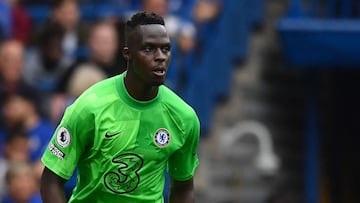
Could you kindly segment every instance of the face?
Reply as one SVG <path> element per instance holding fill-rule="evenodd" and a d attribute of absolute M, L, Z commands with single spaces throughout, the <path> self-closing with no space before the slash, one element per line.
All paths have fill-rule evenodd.
<path fill-rule="evenodd" d="M 42 47 L 42 51 L 44 56 L 45 57 L 52 60 L 57 60 L 61 58 L 62 56 L 62 49 L 61 38 L 55 37 L 50 40 L 49 41 L 47 45 L 44 45 L 44 47 Z"/>
<path fill-rule="evenodd" d="M 17 96 L 14 96 L 10 98 L 6 103 L 3 110 L 4 112 L 4 117 L 6 118 L 6 122 L 10 127 L 12 126 L 16 126 L 23 123 L 28 111 L 30 107 L 28 103 L 25 99 L 22 98 Z"/>
<path fill-rule="evenodd" d="M 79 13 L 77 4 L 75 2 L 71 1 L 66 1 L 59 7 L 54 11 L 54 16 L 58 23 L 59 22 L 66 30 L 70 30 L 74 29 L 78 22 L 79 17 Z"/>
<path fill-rule="evenodd" d="M 23 48 L 21 44 L 17 42 L 13 41 L 15 42 L 11 42 L 5 43 L 2 48 L 1 46 L 0 53 L 0 70 L 3 77 L 7 82 L 16 82 L 20 80 L 21 78 L 21 74 L 23 63 Z"/>
<path fill-rule="evenodd" d="M 110 25 L 103 24 L 105 25 L 100 25 L 94 28 L 89 39 L 89 47 L 91 51 L 92 58 L 96 61 L 102 63 L 106 63 L 111 62 L 114 58 L 117 51 L 118 45 L 118 39 L 117 34 L 115 28 Z"/>
<path fill-rule="evenodd" d="M 14 139 L 7 143 L 6 142 L 5 149 L 5 154 L 7 159 L 11 161 L 18 162 L 27 162 L 29 158 L 29 140 L 25 137 L 17 136 L 19 137 L 12 138 Z"/>
<path fill-rule="evenodd" d="M 26 171 L 22 172 L 22 171 L 17 174 L 12 176 L 8 186 L 9 188 L 9 192 L 12 197 L 19 202 L 27 202 L 30 200 L 36 189 L 36 183 L 33 175 L 30 171 L 28 172 Z"/>
<path fill-rule="evenodd" d="M 167 15 L 168 11 L 168 0 L 147 0 L 142 2 L 145 2 L 143 3 L 143 7 L 145 11 L 149 12 L 153 12 L 158 14 L 162 16 L 163 16 Z"/>
<path fill-rule="evenodd" d="M 164 83 L 165 77 L 170 61 L 171 56 L 170 49 L 170 40 L 168 35 L 164 26 L 157 24 L 153 24 L 149 25 L 144 25 L 140 26 L 129 34 L 128 44 L 129 44 L 128 50 L 128 54 L 125 54 L 125 58 L 129 58 L 129 63 L 128 74 L 132 74 L 132 77 L 137 79 L 139 82 L 149 86 L 158 86 Z"/>

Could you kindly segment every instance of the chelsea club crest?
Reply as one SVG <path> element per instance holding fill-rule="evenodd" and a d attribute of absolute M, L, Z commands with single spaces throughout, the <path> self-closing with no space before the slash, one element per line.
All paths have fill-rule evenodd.
<path fill-rule="evenodd" d="M 155 132 L 154 141 L 157 146 L 162 148 L 167 146 L 170 142 L 170 135 L 168 131 L 167 130 L 167 129 L 162 128 L 160 129 L 159 129 Z"/>

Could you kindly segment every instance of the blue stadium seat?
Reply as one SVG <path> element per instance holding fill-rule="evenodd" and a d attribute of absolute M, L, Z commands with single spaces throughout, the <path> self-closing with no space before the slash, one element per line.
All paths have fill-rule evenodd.
<path fill-rule="evenodd" d="M 358 55 L 360 48 L 358 45 L 360 42 L 360 25 L 358 20 L 336 20 L 314 19 L 286 19 L 286 18 L 279 21 L 278 28 L 281 41 L 282 42 L 285 56 L 290 65 L 306 68 L 315 68 L 358 67 L 360 66 L 360 59 Z"/>
<path fill-rule="evenodd" d="M 9 5 L 3 2 L 0 2 L 0 40 L 10 37 L 12 28 L 11 25 L 11 9 Z"/>
<path fill-rule="evenodd" d="M 291 0 L 287 16 L 279 20 L 277 27 L 285 58 L 291 67 L 311 69 L 360 68 L 360 58 L 358 54 L 360 51 L 360 47 L 356 45 L 360 44 L 360 24 L 357 18 L 356 10 L 351 3 L 351 0 L 343 0 L 339 1 L 333 0 L 329 0 L 325 1 L 325 8 L 320 8 L 321 4 L 321 0 L 310 0 L 310 6 L 306 8 L 303 7 L 302 0 Z M 318 78 L 316 74 L 313 74 L 308 81 L 308 96 L 309 101 L 307 105 L 309 112 L 306 113 L 307 117 L 306 132 L 306 147 L 304 169 L 304 200 L 308 203 L 318 203 L 320 198 L 319 184 L 319 164 L 318 159 L 319 155 L 318 136 L 318 121 L 317 117 L 318 105 L 316 101 L 319 93 L 314 88 Z M 322 9 L 326 13 L 319 13 Z"/>
<path fill-rule="evenodd" d="M 335 6 L 335 1 L 331 0 L 327 2 L 325 10 L 326 10 L 325 18 L 315 12 L 318 8 L 317 1 L 313 0 L 313 4 L 310 8 L 310 12 L 303 9 L 300 0 L 292 0 L 289 11 L 287 16 L 279 20 L 278 25 L 278 29 L 285 56 L 289 64 L 297 67 L 318 68 L 341 67 L 347 67 L 351 68 L 360 66 L 360 59 L 357 55 L 360 49 L 356 44 L 360 42 L 360 23 L 355 19 L 349 17 L 355 17 L 351 12 L 352 7 L 349 0 L 341 1 L 340 11 Z"/>
<path fill-rule="evenodd" d="M 265 1 L 263 0 L 250 0 L 248 1 L 249 7 L 246 9 L 249 15 L 250 23 L 252 26 L 255 25 L 260 25 L 263 21 L 265 13 Z"/>
<path fill-rule="evenodd" d="M 80 10 L 81 16 L 79 17 L 83 20 L 87 21 L 91 21 L 96 19 L 96 5 L 94 4 L 83 4 L 81 5 L 80 6 Z"/>
<path fill-rule="evenodd" d="M 43 23 L 47 18 L 50 14 L 50 7 L 47 5 L 28 5 L 27 7 L 26 5 L 26 10 L 27 10 L 32 20 L 35 25 Z"/>
<path fill-rule="evenodd" d="M 115 6 L 111 4 L 100 4 L 102 5 L 98 5 L 96 9 L 96 16 L 99 18 L 104 18 L 114 16 L 123 16 L 125 12 L 126 11 L 122 8 L 117 6 Z"/>
<path fill-rule="evenodd" d="M 261 0 L 234 0 L 229 0 L 222 5 L 223 10 L 216 20 L 202 24 L 197 37 L 203 41 L 200 53 L 195 53 L 194 58 L 190 58 L 191 64 L 188 71 L 189 79 L 185 90 L 184 97 L 196 110 L 199 116 L 200 121 L 202 124 L 202 131 L 205 133 L 210 128 L 212 111 L 219 99 L 227 98 L 230 92 L 231 78 L 231 74 L 236 62 L 241 62 L 247 57 L 248 49 L 248 42 L 250 33 L 255 22 L 260 19 L 263 14 L 254 14 L 254 10 L 260 13 L 263 11 Z"/>

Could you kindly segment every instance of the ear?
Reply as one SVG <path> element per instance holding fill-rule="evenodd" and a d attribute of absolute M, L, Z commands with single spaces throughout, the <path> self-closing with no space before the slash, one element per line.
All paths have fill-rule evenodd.
<path fill-rule="evenodd" d="M 131 57 L 130 54 L 129 49 L 126 45 L 123 49 L 122 53 L 125 60 L 129 61 Z"/>

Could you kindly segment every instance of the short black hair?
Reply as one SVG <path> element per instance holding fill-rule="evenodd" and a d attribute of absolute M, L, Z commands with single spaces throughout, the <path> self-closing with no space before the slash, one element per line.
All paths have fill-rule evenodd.
<path fill-rule="evenodd" d="M 144 25 L 155 24 L 165 25 L 165 23 L 163 17 L 157 14 L 152 12 L 150 13 L 142 11 L 135 14 L 128 20 L 126 24 L 128 29 L 129 28 L 132 29 L 140 25 Z"/>
<path fill-rule="evenodd" d="M 66 3 L 71 2 L 76 4 L 77 6 L 78 4 L 77 0 L 50 0 L 49 3 L 51 9 L 54 10 L 58 9 L 59 8 L 65 4 Z"/>
<path fill-rule="evenodd" d="M 128 33 L 135 29 L 137 26 L 144 25 L 159 24 L 165 26 L 164 18 L 156 13 L 150 12 L 141 11 L 141 12 L 136 13 L 126 22 L 125 31 L 125 46 L 129 45 L 128 44 Z"/>

